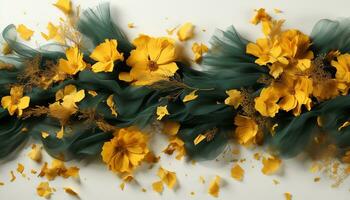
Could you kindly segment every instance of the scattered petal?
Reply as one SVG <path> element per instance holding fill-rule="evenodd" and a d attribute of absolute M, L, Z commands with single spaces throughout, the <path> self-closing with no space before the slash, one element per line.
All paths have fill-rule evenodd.
<path fill-rule="evenodd" d="M 205 182 L 205 178 L 202 176 L 199 177 L 201 183 L 204 184 Z"/>
<path fill-rule="evenodd" d="M 134 23 L 128 23 L 128 28 L 135 28 L 135 27 Z"/>
<path fill-rule="evenodd" d="M 56 133 L 56 136 L 58 139 L 62 139 L 64 135 L 64 127 L 62 126 L 60 130 Z"/>
<path fill-rule="evenodd" d="M 206 136 L 201 134 L 199 134 L 194 140 L 194 145 L 196 145 L 203 141 L 205 138 L 206 140 Z"/>
<path fill-rule="evenodd" d="M 20 173 L 22 174 L 24 170 L 24 166 L 20 163 L 19 162 L 16 170 Z"/>
<path fill-rule="evenodd" d="M 220 183 L 221 179 L 220 176 L 216 176 L 214 180 L 212 180 L 209 186 L 209 188 L 208 193 L 213 196 L 216 197 L 218 197 L 220 189 Z"/>
<path fill-rule="evenodd" d="M 158 117 L 157 116 L 157 120 L 161 120 L 164 116 L 169 115 L 169 113 L 167 109 L 167 105 L 163 106 L 158 106 L 157 109 L 156 113 Z"/>
<path fill-rule="evenodd" d="M 263 157 L 262 163 L 263 163 L 262 173 L 266 175 L 269 175 L 274 173 L 279 170 L 280 166 L 282 162 L 279 158 L 275 157 L 271 157 L 267 158 Z"/>
<path fill-rule="evenodd" d="M 88 94 L 89 94 L 94 97 L 98 95 L 98 93 L 96 91 L 92 90 L 88 90 Z"/>
<path fill-rule="evenodd" d="M 274 12 L 277 14 L 282 13 L 282 11 L 280 9 L 274 8 Z"/>
<path fill-rule="evenodd" d="M 152 186 L 153 190 L 159 193 L 162 193 L 164 188 L 163 186 L 163 182 L 161 181 L 157 181 L 153 183 Z"/>
<path fill-rule="evenodd" d="M 10 172 L 11 176 L 10 182 L 12 182 L 16 180 L 16 176 L 15 176 L 13 171 Z"/>
<path fill-rule="evenodd" d="M 197 98 L 199 96 L 195 94 L 197 91 L 198 90 L 195 90 L 185 96 L 183 100 L 184 103 L 187 102 L 191 101 Z"/>
<path fill-rule="evenodd" d="M 42 158 L 42 154 L 41 151 L 42 147 L 39 145 L 33 144 L 31 148 L 31 150 L 28 154 L 28 157 L 32 159 L 32 160 L 37 162 L 41 162 Z"/>
<path fill-rule="evenodd" d="M 64 191 L 68 194 L 74 196 L 78 196 L 78 193 L 73 190 L 73 189 L 68 187 L 64 187 Z"/>
<path fill-rule="evenodd" d="M 285 194 L 284 192 L 285 200 L 292 200 L 292 195 L 290 193 L 286 192 Z"/>
<path fill-rule="evenodd" d="M 192 51 L 194 54 L 194 60 L 197 64 L 198 63 L 202 60 L 202 55 L 207 52 L 209 51 L 207 50 L 209 50 L 207 46 L 201 43 L 202 44 L 200 44 L 196 42 L 194 43 L 193 43 L 192 47 Z"/>
<path fill-rule="evenodd" d="M 66 14 L 70 14 L 72 10 L 71 9 L 71 1 L 69 0 L 59 0 L 54 4 L 52 5 L 56 6 L 59 9 Z"/>
<path fill-rule="evenodd" d="M 244 171 L 243 167 L 242 169 L 240 165 L 236 164 L 233 168 L 232 166 L 231 173 L 231 177 L 239 181 L 242 181 L 244 175 Z"/>
<path fill-rule="evenodd" d="M 18 24 L 17 31 L 20 37 L 24 40 L 29 41 L 33 35 L 34 33 L 34 31 L 33 31 L 25 26 L 26 25 L 20 24 L 19 26 Z"/>
<path fill-rule="evenodd" d="M 125 186 L 125 182 L 122 182 L 119 186 L 122 191 L 124 190 Z"/>
<path fill-rule="evenodd" d="M 338 126 L 338 131 L 340 131 L 344 128 L 348 127 L 350 125 L 350 121 L 348 121 L 344 122 L 339 128 Z"/>
<path fill-rule="evenodd" d="M 53 187 L 52 189 L 49 185 L 49 182 L 42 182 L 38 185 L 37 190 L 37 194 L 41 197 L 50 198 L 51 195 L 53 191 Z"/>
<path fill-rule="evenodd" d="M 107 98 L 107 102 L 106 100 L 108 106 L 110 109 L 112 113 L 112 115 L 116 116 L 118 115 L 116 110 L 117 110 L 115 103 L 113 99 L 113 95 L 111 95 Z"/>
<path fill-rule="evenodd" d="M 44 139 L 48 137 L 50 134 L 48 132 L 44 131 L 43 132 L 42 130 L 41 135 Z"/>
<path fill-rule="evenodd" d="M 188 22 L 184 24 L 179 28 L 179 29 L 177 33 L 178 37 L 179 40 L 181 41 L 185 41 L 191 39 L 194 35 L 194 25 L 192 23 Z"/>
<path fill-rule="evenodd" d="M 165 169 L 161 167 L 160 167 L 157 174 L 160 178 L 163 183 L 165 184 L 171 189 L 175 186 L 177 181 L 176 174 L 175 172 L 172 172 Z"/>

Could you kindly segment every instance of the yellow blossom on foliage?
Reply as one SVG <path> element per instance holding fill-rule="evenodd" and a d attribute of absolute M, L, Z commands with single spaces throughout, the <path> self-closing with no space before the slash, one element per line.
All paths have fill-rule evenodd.
<path fill-rule="evenodd" d="M 171 189 L 175 187 L 173 186 L 175 186 L 177 182 L 176 173 L 174 172 L 169 171 L 161 167 L 160 167 L 157 174 L 163 183 L 169 187 Z"/>
<path fill-rule="evenodd" d="M 164 188 L 163 186 L 163 182 L 161 181 L 157 181 L 153 183 L 152 182 L 152 186 L 153 190 L 159 193 L 162 193 Z"/>
<path fill-rule="evenodd" d="M 107 102 L 106 100 L 108 106 L 110 109 L 112 113 L 112 115 L 116 116 L 118 115 L 117 113 L 117 109 L 115 103 L 113 99 L 113 95 L 111 95 L 107 98 Z"/>
<path fill-rule="evenodd" d="M 279 106 L 277 103 L 281 95 L 280 94 L 278 90 L 273 87 L 266 87 L 268 88 L 263 88 L 261 92 L 260 93 L 259 97 L 255 98 L 255 109 L 262 115 L 268 117 L 274 117 L 275 115 L 278 111 L 280 107 Z"/>
<path fill-rule="evenodd" d="M 202 60 L 202 55 L 207 52 L 209 51 L 207 50 L 209 50 L 207 46 L 201 43 L 202 44 L 200 44 L 196 42 L 194 43 L 193 43 L 192 47 L 192 51 L 194 54 L 194 61 L 198 63 L 199 62 Z"/>
<path fill-rule="evenodd" d="M 59 70 L 65 73 L 70 75 L 74 75 L 78 72 L 83 70 L 86 68 L 86 64 L 83 59 L 83 54 L 79 52 L 79 51 L 78 47 L 71 47 L 66 50 L 66 55 L 67 59 L 59 59 Z"/>
<path fill-rule="evenodd" d="M 235 89 L 230 90 L 226 91 L 226 93 L 228 96 L 225 100 L 225 104 L 228 105 L 233 106 L 236 110 L 242 102 L 243 100 L 243 96 L 242 98 L 241 92 Z"/>
<path fill-rule="evenodd" d="M 177 151 L 176 159 L 179 160 L 183 157 L 186 153 L 184 145 L 184 143 L 180 138 L 176 137 L 175 137 L 171 139 L 170 139 L 169 143 L 166 149 L 163 150 L 163 152 L 169 155 L 171 155 L 175 152 L 173 151 Z"/>
<path fill-rule="evenodd" d="M 22 24 L 20 24 L 19 26 L 18 24 L 17 31 L 20 37 L 24 40 L 29 41 L 33 35 L 34 33 L 34 31 L 33 31 L 24 25 Z"/>
<path fill-rule="evenodd" d="M 70 14 L 72 10 L 71 9 L 71 0 L 59 0 L 54 4 L 52 5 L 56 6 L 59 9 L 66 14 Z"/>
<path fill-rule="evenodd" d="M 239 181 L 242 181 L 244 174 L 244 169 L 238 164 L 234 165 L 231 169 L 231 177 Z"/>
<path fill-rule="evenodd" d="M 61 34 L 60 33 L 59 26 L 55 26 L 53 23 L 49 22 L 47 26 L 48 33 L 46 34 L 42 32 L 41 34 L 44 39 L 47 40 L 53 40 L 60 43 L 64 43 L 64 40 Z"/>
<path fill-rule="evenodd" d="M 175 136 L 178 132 L 180 128 L 180 123 L 173 121 L 165 121 L 163 124 L 163 132 L 168 135 L 173 136 Z"/>
<path fill-rule="evenodd" d="M 287 111 L 293 110 L 293 114 L 296 116 L 300 115 L 302 106 L 304 105 L 308 111 L 311 109 L 311 104 L 312 102 L 311 97 L 313 90 L 313 84 L 312 80 L 308 76 L 304 76 L 284 75 L 278 82 L 274 83 L 261 91 L 260 96 L 255 99 L 255 109 L 262 115 L 268 117 L 274 117 L 277 112 L 281 109 Z"/>
<path fill-rule="evenodd" d="M 194 35 L 194 25 L 192 23 L 188 22 L 184 24 L 179 28 L 179 29 L 177 33 L 178 39 L 181 41 L 185 41 L 191 39 Z"/>
<path fill-rule="evenodd" d="M 199 95 L 195 94 L 197 91 L 198 90 L 195 90 L 185 96 L 183 100 L 183 102 L 188 102 L 193 100 L 197 98 L 198 96 Z"/>
<path fill-rule="evenodd" d="M 163 106 L 158 106 L 156 112 L 157 116 L 157 120 L 162 120 L 163 117 L 167 115 L 169 115 L 169 113 L 167 109 L 167 105 Z"/>
<path fill-rule="evenodd" d="M 320 81 L 313 79 L 313 88 L 312 95 L 318 99 L 319 101 L 331 99 L 339 95 L 341 93 L 339 92 L 346 91 L 347 89 L 347 87 L 345 83 L 341 83 L 341 82 L 335 79 L 331 79 L 321 80 Z"/>
<path fill-rule="evenodd" d="M 52 189 L 49 185 L 49 182 L 42 182 L 38 185 L 37 190 L 37 194 L 41 197 L 50 198 L 51 195 L 53 191 L 53 187 Z"/>
<path fill-rule="evenodd" d="M 238 115 L 235 117 L 234 124 L 237 126 L 235 130 L 235 139 L 236 137 L 238 143 L 244 145 L 248 145 L 256 143 L 256 137 L 258 136 L 259 130 L 258 124 L 252 119 L 249 117 L 241 115 Z"/>
<path fill-rule="evenodd" d="M 256 15 L 252 21 L 256 24 L 262 21 L 262 29 L 266 37 L 257 39 L 255 43 L 249 43 L 246 48 L 246 52 L 257 57 L 255 61 L 258 65 L 268 66 L 270 70 L 269 73 L 276 79 L 284 72 L 290 73 L 303 72 L 311 67 L 311 61 L 314 57 L 313 52 L 308 48 L 312 45 L 309 37 L 298 30 L 292 29 L 281 31 L 284 20 L 272 20 L 270 16 L 266 13 L 264 9 L 259 9 Z"/>
<path fill-rule="evenodd" d="M 112 72 L 114 68 L 114 62 L 119 60 L 122 61 L 124 60 L 123 53 L 119 53 L 117 49 L 117 40 L 114 39 L 110 40 L 106 39 L 105 42 L 104 42 L 97 46 L 91 54 L 90 57 L 96 61 L 99 61 L 93 65 L 92 66 L 92 71 L 95 72 Z"/>
<path fill-rule="evenodd" d="M 266 21 L 267 19 L 267 21 L 271 19 L 270 15 L 267 14 L 264 8 L 259 8 L 261 9 L 255 10 L 256 14 L 251 20 L 251 23 L 255 25 L 256 25 L 262 21 Z"/>
<path fill-rule="evenodd" d="M 220 189 L 221 176 L 220 178 L 220 176 L 216 176 L 215 179 L 210 182 L 208 193 L 213 196 L 216 197 L 218 197 Z"/>
<path fill-rule="evenodd" d="M 33 144 L 31 148 L 31 151 L 28 153 L 28 157 L 32 159 L 32 160 L 37 162 L 41 162 L 42 158 L 42 154 L 41 151 L 42 147 L 38 145 L 34 144 Z"/>
<path fill-rule="evenodd" d="M 263 166 L 262 170 L 261 170 L 263 174 L 268 175 L 272 174 L 279 170 L 280 166 L 282 162 L 279 158 L 275 157 L 271 157 L 267 158 L 263 157 L 262 162 Z"/>
<path fill-rule="evenodd" d="M 163 37 L 157 38 L 150 37 L 146 35 L 141 35 L 133 41 L 133 45 L 137 48 L 132 50 L 128 59 L 127 60 L 127 65 L 131 67 L 130 73 L 124 72 L 119 73 L 119 79 L 127 82 L 131 82 L 135 85 L 149 85 L 158 81 L 167 80 L 175 74 L 178 69 L 177 65 L 175 62 L 176 58 L 176 54 L 174 41 L 168 38 Z"/>
<path fill-rule="evenodd" d="M 131 127 L 132 128 L 123 128 L 119 130 L 114 133 L 114 137 L 109 141 L 104 143 L 101 154 L 103 160 L 113 172 L 122 173 L 131 173 L 134 169 L 140 165 L 141 161 L 143 161 L 149 150 L 147 146 L 147 140 L 148 140 L 146 135 L 135 128 Z"/>
<path fill-rule="evenodd" d="M 2 97 L 1 102 L 1 104 L 3 108 L 8 110 L 8 111 L 11 116 L 15 114 L 17 111 L 17 116 L 20 117 L 21 117 L 24 109 L 28 107 L 29 107 L 30 99 L 30 97 L 28 96 L 23 96 L 23 92 L 24 88 L 21 86 L 13 86 L 10 90 L 10 96 L 6 96 Z"/>

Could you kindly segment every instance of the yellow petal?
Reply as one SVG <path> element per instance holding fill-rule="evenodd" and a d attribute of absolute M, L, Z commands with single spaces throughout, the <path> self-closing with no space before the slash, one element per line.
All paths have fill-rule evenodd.
<path fill-rule="evenodd" d="M 162 181 L 157 181 L 153 183 L 152 186 L 153 190 L 159 193 L 162 193 L 164 188 L 163 189 L 163 185 Z"/>
<path fill-rule="evenodd" d="M 160 178 L 164 184 L 165 184 L 171 189 L 175 186 L 177 182 L 176 173 L 174 172 L 169 171 L 161 167 L 160 167 L 157 174 Z"/>
<path fill-rule="evenodd" d="M 98 95 L 98 93 L 96 91 L 92 90 L 88 90 L 88 94 L 89 94 L 94 97 Z"/>
<path fill-rule="evenodd" d="M 24 166 L 20 163 L 19 162 L 16 170 L 20 173 L 22 174 L 24 170 Z"/>
<path fill-rule="evenodd" d="M 68 194 L 74 196 L 78 196 L 78 193 L 73 190 L 73 189 L 68 187 L 64 187 L 64 191 Z"/>
<path fill-rule="evenodd" d="M 33 31 L 25 26 L 26 25 L 21 24 L 19 26 L 18 24 L 17 31 L 20 37 L 24 40 L 29 41 L 34 33 L 34 31 Z"/>
<path fill-rule="evenodd" d="M 196 43 L 193 43 L 192 47 L 192 51 L 194 54 L 194 61 L 198 63 L 199 62 L 201 61 L 202 57 L 203 54 L 207 52 L 209 51 L 207 50 L 209 50 L 207 46 L 201 43 L 202 44 L 199 44 L 195 42 Z"/>
<path fill-rule="evenodd" d="M 237 164 L 231 168 L 231 177 L 239 181 L 242 181 L 244 174 L 244 170 L 240 167 L 241 166 Z"/>
<path fill-rule="evenodd" d="M 71 1 L 69 0 L 59 0 L 54 4 L 52 5 L 56 6 L 59 9 L 66 14 L 70 14 L 71 12 Z"/>
<path fill-rule="evenodd" d="M 109 107 L 112 113 L 112 115 L 116 116 L 118 115 L 116 109 L 117 111 L 116 106 L 113 99 L 113 95 L 110 95 L 107 99 L 107 104 Z"/>
<path fill-rule="evenodd" d="M 44 131 L 43 132 L 42 130 L 41 135 L 44 139 L 48 137 L 50 134 L 48 132 Z"/>
<path fill-rule="evenodd" d="M 201 134 L 199 134 L 194 140 L 193 142 L 195 146 L 196 145 L 199 144 L 201 142 L 205 139 L 206 139 L 206 136 Z"/>
<path fill-rule="evenodd" d="M 37 194 L 41 197 L 50 198 L 51 194 L 52 194 L 53 190 L 49 185 L 49 182 L 41 182 L 37 188 Z"/>
<path fill-rule="evenodd" d="M 126 81 L 124 82 L 129 82 L 133 81 L 133 78 L 129 75 L 131 74 L 126 72 L 123 72 L 119 73 L 119 77 L 118 75 L 119 80 Z"/>
<path fill-rule="evenodd" d="M 158 117 L 157 116 L 157 120 L 162 120 L 163 117 L 167 115 L 169 115 L 169 113 L 167 109 L 167 105 L 163 106 L 158 106 L 157 109 L 156 113 Z"/>
<path fill-rule="evenodd" d="M 64 135 L 64 127 L 62 126 L 60 130 L 60 132 L 59 130 L 56 134 L 56 136 L 58 139 L 62 139 Z"/>
<path fill-rule="evenodd" d="M 290 193 L 286 192 L 285 194 L 284 192 L 285 200 L 292 200 L 292 195 Z"/>
<path fill-rule="evenodd" d="M 42 147 L 38 145 L 34 144 L 33 144 L 31 148 L 31 151 L 28 153 L 28 157 L 32 159 L 32 160 L 37 162 L 41 162 L 42 158 L 42 154 L 41 151 Z"/>
<path fill-rule="evenodd" d="M 263 165 L 262 172 L 263 174 L 268 175 L 272 174 L 278 171 L 282 162 L 279 158 L 275 157 L 271 157 L 267 158 L 264 157 L 262 161 Z"/>
<path fill-rule="evenodd" d="M 16 180 L 16 176 L 15 176 L 13 171 L 11 169 L 10 175 L 11 173 L 11 178 L 10 182 L 12 182 Z"/>
<path fill-rule="evenodd" d="M 339 128 L 338 126 L 338 131 L 340 131 L 344 128 L 348 127 L 350 125 L 350 121 L 348 121 L 344 122 Z"/>
<path fill-rule="evenodd" d="M 280 9 L 274 8 L 274 12 L 277 14 L 282 13 L 282 11 Z"/>
<path fill-rule="evenodd" d="M 184 24 L 179 28 L 179 29 L 177 33 L 178 37 L 178 38 L 180 41 L 184 41 L 190 39 L 194 36 L 194 27 L 192 23 L 188 22 Z"/>
<path fill-rule="evenodd" d="M 216 176 L 214 180 L 212 180 L 209 186 L 209 188 L 208 193 L 213 196 L 216 197 L 218 197 L 220 189 L 220 183 L 221 179 L 220 176 Z"/>
<path fill-rule="evenodd" d="M 198 90 L 195 90 L 185 96 L 183 100 L 183 102 L 186 102 L 191 101 L 197 98 L 199 96 L 195 94 L 197 91 Z"/>

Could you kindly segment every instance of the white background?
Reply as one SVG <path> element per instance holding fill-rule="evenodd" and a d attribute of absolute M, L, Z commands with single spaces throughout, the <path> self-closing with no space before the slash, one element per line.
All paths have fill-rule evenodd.
<path fill-rule="evenodd" d="M 228 153 L 224 158 L 220 157 L 218 161 L 197 162 L 194 166 L 189 162 L 176 160 L 159 152 L 167 145 L 163 137 L 160 141 L 152 142 L 152 148 L 162 156 L 160 163 L 150 170 L 146 167 L 135 174 L 139 184 L 126 185 L 125 190 L 121 191 L 119 187 L 121 180 L 115 175 L 106 169 L 99 159 L 91 160 L 72 161 L 66 165 L 76 165 L 81 168 L 80 181 L 69 179 L 58 178 L 49 184 L 57 189 L 51 199 L 74 199 L 63 192 L 62 187 L 70 186 L 79 193 L 82 200 L 136 199 L 215 199 L 207 194 L 208 184 L 217 174 L 224 179 L 218 199 L 268 199 L 273 200 L 284 199 L 283 193 L 289 192 L 293 195 L 293 199 L 304 200 L 316 199 L 321 200 L 335 199 L 340 200 L 349 199 L 349 180 L 345 181 L 339 188 L 331 188 L 332 181 L 322 174 L 311 174 L 308 169 L 311 164 L 300 157 L 284 161 L 281 172 L 277 175 L 267 176 L 261 174 L 261 162 L 255 160 L 251 157 L 257 150 L 242 150 L 242 155 L 234 158 L 247 158 L 246 162 L 242 164 L 246 172 L 243 182 L 238 182 L 230 177 L 231 159 Z M 188 49 L 194 41 L 201 41 L 208 44 L 209 38 L 216 28 L 224 29 L 233 24 L 242 35 L 252 40 L 261 35 L 259 28 L 249 23 L 254 9 L 262 7 L 273 13 L 273 8 L 279 8 L 284 12 L 278 16 L 287 20 L 285 26 L 300 29 L 306 33 L 310 33 L 313 25 L 321 18 L 349 17 L 350 2 L 346 0 L 320 0 L 316 1 L 296 0 L 291 1 L 271 0 L 215 0 L 111 0 L 113 18 L 122 27 L 131 39 L 139 33 L 143 33 L 155 35 L 167 35 L 165 30 L 189 21 L 196 25 L 196 37 L 191 41 L 182 44 Z M 44 43 L 40 37 L 40 31 L 46 32 L 46 26 L 49 21 L 56 22 L 62 14 L 51 5 L 56 0 L 0 0 L 0 29 L 11 23 L 18 24 L 23 23 L 37 32 L 32 41 L 32 46 Z M 0 181 L 5 182 L 5 186 L 0 186 L 0 200 L 24 200 L 41 199 L 36 194 L 36 186 L 45 179 L 38 178 L 30 174 L 30 169 L 41 169 L 39 165 L 30 160 L 26 155 L 29 151 L 28 142 L 26 149 L 22 150 L 20 156 L 0 164 Z M 175 191 L 165 189 L 162 195 L 152 192 L 151 183 L 157 180 L 156 172 L 159 165 L 177 173 L 179 184 Z M 24 178 L 15 172 L 17 180 L 10 184 L 10 170 L 16 170 L 18 162 L 23 163 L 25 167 L 25 172 L 30 179 Z M 101 1 L 91 0 L 75 0 L 74 4 L 79 4 L 84 8 L 96 5 Z M 127 29 L 127 23 L 134 22 L 136 29 Z M 322 177 L 320 182 L 314 183 L 313 179 L 318 176 Z M 205 184 L 200 183 L 199 176 L 203 176 L 206 180 Z M 273 179 L 280 180 L 280 185 L 273 185 Z M 45 160 L 50 162 L 51 158 L 45 154 Z M 140 188 L 146 188 L 147 192 L 142 192 Z M 189 195 L 193 191 L 195 195 Z M 202 32 L 203 28 L 207 32 Z"/>

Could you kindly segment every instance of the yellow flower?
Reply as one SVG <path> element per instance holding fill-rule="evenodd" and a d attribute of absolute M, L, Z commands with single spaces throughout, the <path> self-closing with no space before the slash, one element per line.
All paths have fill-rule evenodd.
<path fill-rule="evenodd" d="M 326 100 L 333 98 L 339 95 L 340 92 L 343 84 L 338 82 L 338 80 L 334 79 L 329 79 L 318 81 L 314 79 L 313 80 L 313 91 L 312 95 L 318 99 L 319 101 Z"/>
<path fill-rule="evenodd" d="M 167 80 L 175 74 L 178 69 L 176 62 L 175 64 L 176 56 L 174 42 L 168 38 L 163 37 L 159 38 L 155 38 L 144 35 L 141 35 L 132 42 L 137 49 L 132 50 L 127 62 L 131 69 L 129 73 L 123 72 L 119 74 L 119 79 L 127 82 L 131 82 L 135 85 L 149 85 L 158 81 L 163 80 Z"/>
<path fill-rule="evenodd" d="M 237 109 L 242 102 L 243 98 L 241 95 L 241 92 L 235 89 L 230 90 L 226 91 L 226 93 L 229 97 L 228 96 L 225 100 L 225 104 L 227 105 L 234 106 L 235 109 Z"/>
<path fill-rule="evenodd" d="M 177 33 L 178 37 L 178 38 L 180 41 L 184 41 L 188 40 L 192 38 L 194 34 L 194 27 L 192 23 L 188 22 L 184 24 L 183 24 L 179 29 Z"/>
<path fill-rule="evenodd" d="M 209 51 L 207 50 L 209 50 L 207 46 L 201 43 L 202 44 L 198 44 L 196 41 L 195 43 L 193 43 L 192 47 L 192 51 L 194 54 L 194 61 L 198 63 L 201 61 L 202 57 L 203 54 L 207 52 Z"/>
<path fill-rule="evenodd" d="M 295 72 L 302 71 L 302 72 L 311 67 L 311 60 L 314 56 L 312 51 L 309 50 L 311 43 L 308 36 L 297 30 L 292 29 L 284 31 L 281 31 L 281 27 L 284 21 L 282 20 L 272 20 L 270 16 L 266 14 L 264 10 L 260 9 L 255 19 L 256 24 L 262 20 L 262 28 L 266 38 L 257 39 L 256 43 L 249 43 L 246 48 L 246 52 L 257 57 L 255 61 L 258 65 L 268 66 L 270 70 L 269 73 L 276 79 L 284 72 Z"/>
<path fill-rule="evenodd" d="M 29 107 L 30 99 L 30 97 L 28 96 L 23 96 L 23 87 L 21 86 L 15 86 L 11 88 L 10 92 L 10 96 L 6 96 L 2 97 L 1 102 L 1 104 L 3 108 L 8 110 L 8 111 L 11 116 L 15 114 L 17 112 L 18 117 L 22 116 L 23 110 L 28 107 Z"/>
<path fill-rule="evenodd" d="M 42 37 L 46 40 L 52 40 L 52 39 L 56 41 L 56 42 L 63 43 L 64 43 L 64 39 L 63 39 L 61 34 L 60 33 L 59 26 L 56 26 L 50 22 L 49 22 L 47 26 L 48 34 L 43 33 L 43 32 L 41 33 Z"/>
<path fill-rule="evenodd" d="M 157 120 L 161 120 L 165 115 L 169 115 L 169 113 L 167 109 L 167 105 L 163 106 L 158 106 L 157 109 L 156 113 L 158 117 L 157 116 Z"/>
<path fill-rule="evenodd" d="M 56 6 L 59 9 L 66 14 L 70 14 L 71 12 L 71 1 L 69 0 L 59 0 L 54 4 L 52 5 Z"/>
<path fill-rule="evenodd" d="M 271 19 L 270 15 L 267 14 L 264 8 L 260 8 L 260 9 L 254 11 L 256 11 L 256 15 L 252 18 L 251 23 L 255 25 L 256 25 L 262 21 L 266 21 L 267 19 L 267 21 Z"/>
<path fill-rule="evenodd" d="M 59 59 L 59 70 L 65 73 L 70 75 L 74 75 L 78 72 L 83 70 L 86 68 L 86 64 L 83 59 L 83 54 L 79 52 L 79 51 L 78 47 L 72 47 L 66 50 L 66 54 L 67 60 L 65 59 Z"/>
<path fill-rule="evenodd" d="M 255 98 L 255 108 L 262 116 L 269 117 L 274 117 L 275 115 L 278 111 L 280 107 L 279 106 L 277 103 L 280 98 L 281 95 L 280 95 L 278 90 L 273 87 L 269 86 L 271 87 L 263 88 L 262 90 L 259 96 L 260 97 Z"/>
<path fill-rule="evenodd" d="M 25 26 L 26 25 L 20 24 L 19 26 L 18 24 L 17 31 L 18 32 L 20 37 L 24 40 L 29 41 L 34 33 L 34 31 L 33 31 Z"/>
<path fill-rule="evenodd" d="M 256 137 L 258 136 L 259 128 L 257 124 L 254 120 L 249 117 L 244 116 L 240 115 L 238 115 L 235 117 L 234 124 L 237 126 L 235 130 L 235 136 L 237 140 L 238 143 L 244 145 L 249 145 L 255 143 Z"/>
<path fill-rule="evenodd" d="M 346 83 L 350 83 L 350 54 L 347 53 L 345 54 L 340 55 L 337 57 L 337 61 L 331 61 L 331 65 L 335 67 L 336 68 L 336 72 L 335 76 L 337 80 L 342 81 Z"/>
<path fill-rule="evenodd" d="M 313 85 L 312 80 L 306 76 L 284 76 L 282 79 L 283 84 L 285 85 L 282 87 L 286 89 L 283 94 L 283 96 L 280 101 L 279 104 L 280 108 L 288 112 L 289 111 L 293 109 L 293 114 L 296 116 L 300 115 L 301 111 L 301 108 L 304 104 L 308 111 L 309 110 L 311 109 L 311 105 L 312 101 L 310 97 L 312 93 L 313 89 Z"/>
<path fill-rule="evenodd" d="M 106 39 L 104 43 L 102 43 L 96 47 L 90 56 L 93 60 L 97 61 L 99 61 L 92 66 L 92 71 L 95 72 L 112 72 L 114 68 L 114 62 L 118 60 L 123 61 L 124 59 L 123 54 L 118 52 L 117 47 L 117 41 L 113 39 L 114 40 L 110 40 Z"/>
<path fill-rule="evenodd" d="M 108 165 L 109 169 L 115 172 L 120 173 L 131 173 L 136 167 L 140 165 L 141 161 L 143 161 L 149 150 L 147 146 L 147 137 L 145 134 L 134 128 L 122 128 L 114 133 L 114 138 L 109 141 L 104 143 L 101 154 L 104 162 Z"/>

